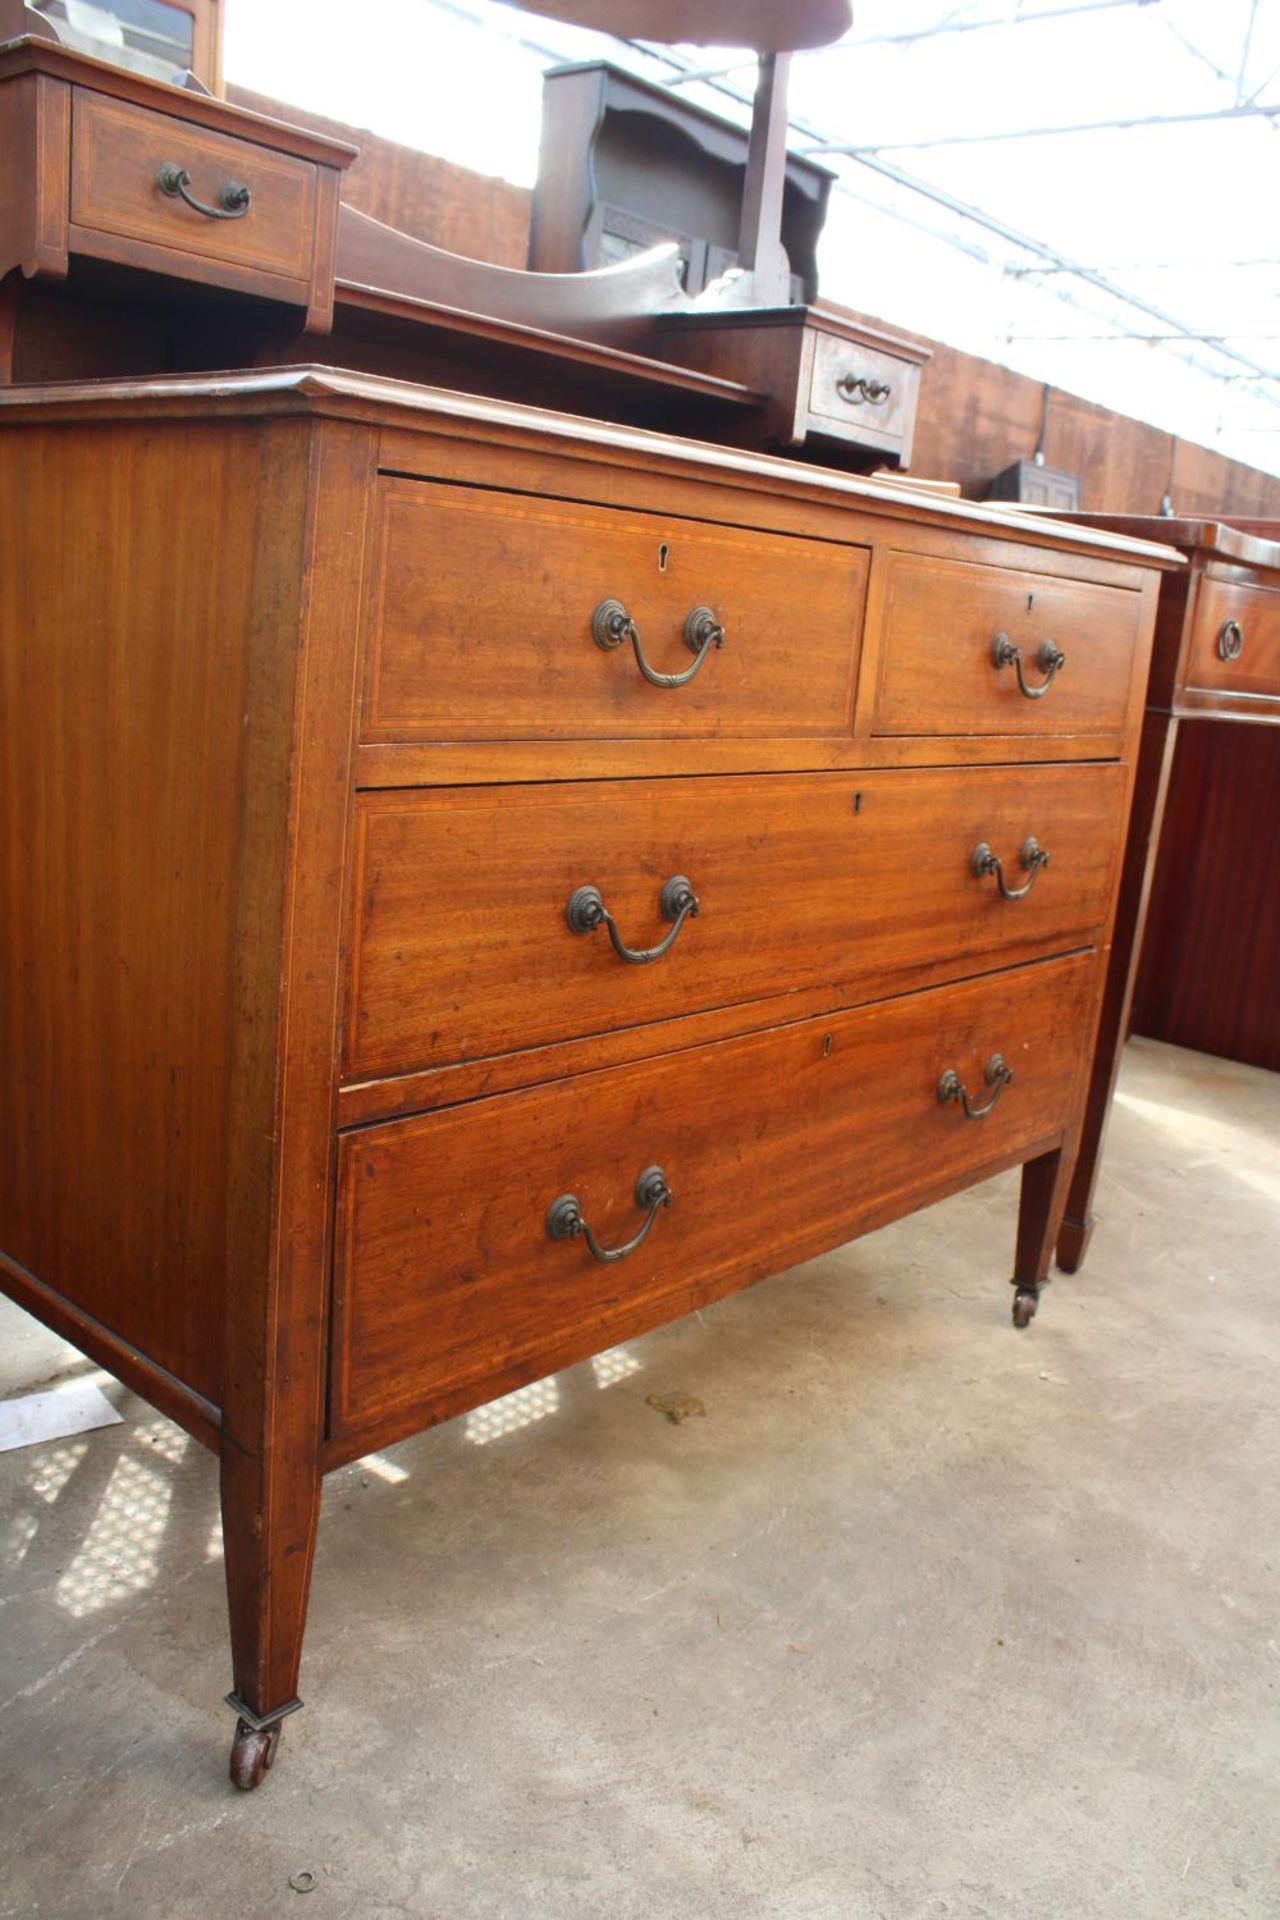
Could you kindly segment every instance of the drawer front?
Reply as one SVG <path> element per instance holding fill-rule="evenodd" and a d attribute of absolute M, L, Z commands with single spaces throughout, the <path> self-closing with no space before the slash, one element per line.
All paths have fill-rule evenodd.
<path fill-rule="evenodd" d="M 1240 586 L 1206 578 L 1201 584 L 1185 678 L 1188 687 L 1280 699 L 1280 591 Z"/>
<path fill-rule="evenodd" d="M 895 974 L 930 966 L 937 977 L 1015 962 L 1032 946 L 1084 944 L 1107 918 L 1126 789 L 1122 767 L 1085 765 L 869 773 L 587 783 L 362 796 L 358 812 L 354 944 L 345 1059 L 347 1079 L 368 1079 L 636 1025 L 824 983 L 879 998 Z M 671 938 L 669 951 L 648 963 L 627 962 L 581 896 L 572 931 L 569 902 L 592 887 L 626 949 L 644 952 Z M 679 879 L 687 880 L 699 907 L 679 921 Z M 973 858 L 983 844 L 1001 864 L 998 872 Z M 1043 868 L 1026 846 L 1033 839 L 1049 858 Z"/>
<path fill-rule="evenodd" d="M 888 735 L 981 734 L 1045 734 L 1116 730 L 1126 724 L 1143 615 L 1140 595 L 1125 589 L 920 554 L 896 553 L 889 558 L 883 605 L 880 669 L 873 731 Z M 1052 645 L 1066 658 L 1054 672 L 1044 650 Z M 1019 665 L 1028 693 L 1019 688 Z"/>
<path fill-rule="evenodd" d="M 206 259 L 212 272 L 220 263 L 307 282 L 312 272 L 317 185 L 313 164 L 192 125 L 180 119 L 77 90 L 74 97 L 71 220 L 78 225 Z M 241 218 L 213 218 L 190 208 L 179 195 L 163 192 L 157 181 L 162 168 L 180 168 L 189 175 L 189 195 L 216 208 L 225 189 L 247 186 L 251 199 Z"/>
<path fill-rule="evenodd" d="M 815 337 L 808 410 L 817 428 L 889 450 L 898 448 L 912 421 L 919 373 L 915 366 L 886 353 L 821 332 Z"/>
<path fill-rule="evenodd" d="M 849 733 L 867 565 L 865 549 L 562 502 L 416 482 L 383 482 L 363 725 L 364 738 L 455 740 L 620 737 L 743 737 Z M 696 673 L 681 687 L 655 687 L 644 678 L 629 639 L 602 647 L 593 636 L 593 615 L 610 600 L 630 614 L 647 661 L 660 674 Z M 686 624 L 702 608 L 723 631 L 723 642 L 697 654 L 685 641 Z"/>
<path fill-rule="evenodd" d="M 1020 1157 L 1052 1147 L 1073 1115 L 1097 957 L 1086 954 L 499 1097 L 342 1136 L 339 1147 L 331 1428 L 351 1431 L 409 1415 L 422 1424 L 634 1334 Z M 635 1252 L 611 1265 L 596 1262 L 582 1238 L 552 1239 L 546 1221 L 555 1201 L 569 1194 L 605 1251 L 626 1243 L 644 1222 L 636 1191 L 640 1174 L 658 1166 L 674 1197 Z M 998 1053 L 1014 1074 L 984 1118 L 968 1120 L 958 1099 L 940 1102 L 939 1083 L 952 1070 L 976 1107 L 993 1097 L 985 1070 Z"/>

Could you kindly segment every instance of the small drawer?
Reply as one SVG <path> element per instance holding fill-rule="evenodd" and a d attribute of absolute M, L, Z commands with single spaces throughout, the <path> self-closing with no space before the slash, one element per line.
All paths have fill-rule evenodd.
<path fill-rule="evenodd" d="M 1201 583 L 1185 676 L 1186 686 L 1231 695 L 1280 699 L 1280 590 L 1240 586 L 1207 577 Z"/>
<path fill-rule="evenodd" d="M 224 279 L 227 266 L 308 286 L 314 265 L 317 192 L 317 173 L 313 163 L 201 128 L 181 119 L 79 89 L 74 93 L 70 216 L 74 225 L 182 256 L 172 269 L 186 277 Z M 165 192 L 160 180 L 184 176 L 183 191 L 209 211 L 196 210 L 176 191 Z"/>
<path fill-rule="evenodd" d="M 344 1135 L 339 1143 L 330 1430 L 389 1435 L 409 1431 L 631 1336 L 1060 1140 L 1075 1108 L 1098 959 L 1089 953 L 509 1094 Z M 582 1234 L 553 1238 L 572 1224 L 568 1195 L 605 1252 L 634 1239 L 652 1212 L 650 1231 L 627 1257 L 602 1265 Z M 650 1178 L 658 1168 L 672 1199 Z"/>
<path fill-rule="evenodd" d="M 601 1033 L 825 984 L 852 998 L 881 997 L 895 976 L 953 977 L 1098 936 L 1109 911 L 1125 793 L 1123 767 L 1041 766 L 555 784 L 361 795 L 357 812 L 353 950 L 344 1053 L 345 1078 L 356 1082 Z M 613 941 L 632 954 L 668 949 L 649 961 L 624 958 Z"/>
<path fill-rule="evenodd" d="M 889 556 L 882 603 L 879 676 L 873 719 L 874 733 L 888 735 L 1107 733 L 1123 729 L 1135 691 L 1143 608 L 1137 591 L 1034 572 L 918 553 L 898 552 Z"/>
<path fill-rule="evenodd" d="M 375 531 L 374 592 L 362 728 L 365 740 L 475 741 L 507 739 L 773 737 L 850 734 L 868 558 L 864 548 L 559 501 L 390 478 L 382 482 Z M 631 632 L 652 672 L 692 678 L 673 688 L 646 680 Z"/>
<path fill-rule="evenodd" d="M 809 432 L 832 435 L 898 455 L 905 463 L 909 458 L 920 373 L 918 366 L 876 348 L 819 332 L 815 337 L 807 405 Z"/>

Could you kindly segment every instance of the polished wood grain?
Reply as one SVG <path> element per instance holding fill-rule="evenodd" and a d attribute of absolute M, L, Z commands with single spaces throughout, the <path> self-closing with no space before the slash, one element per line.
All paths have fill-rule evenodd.
<path fill-rule="evenodd" d="M 359 814 L 353 895 L 356 915 L 345 1051 L 345 1073 L 356 1080 L 463 1061 L 833 982 L 846 996 L 873 997 L 892 990 L 896 977 L 926 968 L 954 977 L 992 963 L 1008 965 L 1043 943 L 1081 944 L 1105 923 L 1127 782 L 1121 766 L 616 782 L 605 799 L 595 783 L 364 796 Z M 578 886 L 596 885 L 631 948 L 651 948 L 672 931 L 658 909 L 663 884 L 687 875 L 700 904 L 661 961 L 630 966 L 616 955 L 605 932 L 574 934 L 565 919 L 567 903 Z M 1019 852 L 1031 836 L 1051 855 L 1023 900 L 1003 900 L 994 878 L 975 875 L 971 859 L 980 843 L 998 850 L 1011 891 L 1028 883 Z"/>
<path fill-rule="evenodd" d="M 1179 722 L 1167 713 L 1150 709 L 1142 717 L 1121 870 L 1094 1045 L 1091 1051 L 1085 1096 L 1063 1204 L 1056 1250 L 1057 1263 L 1067 1274 L 1077 1271 L 1086 1254 L 1095 1228 L 1094 1196 L 1102 1148 L 1119 1071 L 1122 1048 L 1127 1036 L 1134 981 L 1133 958 L 1140 946 L 1147 915 L 1155 856 Z"/>
<path fill-rule="evenodd" d="M 1143 613 L 1137 596 L 1107 586 L 1046 579 L 1032 582 L 1013 568 L 993 568 L 906 552 L 891 557 L 884 592 L 884 639 L 873 725 L 875 733 L 1025 732 L 1040 735 L 1120 725 L 1131 702 Z M 1067 658 L 1043 697 L 1029 698 L 1021 693 L 1013 666 L 994 666 L 993 644 L 1003 633 L 1021 650 L 1024 677 L 1034 689 L 1047 678 L 1036 657 L 1044 642 L 1053 641 Z"/>
<path fill-rule="evenodd" d="M 233 108 L 215 99 L 88 58 L 47 39 L 25 39 L 0 47 L 0 280 L 20 272 L 20 284 L 65 280 L 73 258 L 85 259 L 135 275 L 113 328 L 148 343 L 156 328 L 150 309 L 162 301 L 169 282 L 196 281 L 300 308 L 303 329 L 323 332 L 332 322 L 339 175 L 355 149 Z M 27 305 L 10 291 L 0 310 L 0 378 L 23 378 L 22 361 L 53 375 L 118 374 L 133 363 L 128 344 L 104 337 L 100 316 L 102 288 L 77 282 L 65 305 Z M 188 168 L 192 193 L 212 204 L 229 181 L 248 186 L 255 197 L 242 219 L 209 219 L 158 190 L 155 177 L 164 163 Z M 63 365 L 43 337 L 47 327 L 67 334 Z M 170 344 L 146 365 L 183 363 L 183 346 Z M 13 344 L 23 321 L 29 336 L 24 357 Z M 233 322 L 230 355 L 245 351 Z M 196 319 L 185 332 L 199 339 L 202 324 Z"/>
<path fill-rule="evenodd" d="M 1274 700 L 1280 717 L 1280 574 L 1271 576 L 1275 584 L 1267 586 L 1241 584 L 1206 573 L 1200 588 L 1183 676 L 1187 689 L 1207 689 L 1226 697 L 1225 705 L 1240 695 Z M 1236 658 L 1223 658 L 1222 645 L 1223 631 L 1231 622 L 1240 628 L 1240 649 Z"/>
<path fill-rule="evenodd" d="M 291 370 L 0 392 L 0 794 L 6 843 L 0 898 L 0 1093 L 22 1121 L 0 1172 L 0 1274 L 6 1289 L 219 1450 L 241 1782 L 250 1744 L 294 1706 L 323 1470 L 998 1170 L 1026 1165 L 1013 1271 L 1023 1319 L 1033 1306 L 1060 1223 L 1113 920 L 1115 851 L 1133 777 L 1133 696 L 1112 703 L 1101 733 L 872 735 L 880 660 L 897 642 L 883 585 L 903 555 L 1134 615 L 1110 642 L 1140 686 L 1162 549 L 998 515 L 762 458 L 353 376 Z M 622 586 L 666 666 L 688 606 L 713 593 L 727 636 L 705 671 L 722 704 L 664 730 L 635 718 L 635 662 L 624 694 L 600 692 L 589 605 Z M 700 910 L 663 962 L 633 971 L 562 917 L 572 885 L 597 884 L 626 924 L 651 912 L 673 862 L 699 886 Z M 635 1228 L 634 1178 L 658 1158 L 676 1196 L 631 1260 L 598 1267 L 581 1242 L 546 1240 L 547 1205 L 574 1190 L 606 1243 Z M 969 863 L 981 838 L 1013 869 L 1028 834 L 1052 856 L 1025 900 L 1004 902 Z M 985 1104 L 993 1052 L 1015 1070 L 985 1119 L 937 1097 L 947 1067 Z M 791 728 L 791 751 L 851 757 L 843 768 L 753 769 Z M 363 790 L 370 753 L 414 770 L 414 793 Z M 371 713 L 418 732 L 360 745 Z M 635 747 L 652 755 L 651 779 L 623 779 Z M 505 752 L 523 755 L 518 783 L 500 779 Z"/>
<path fill-rule="evenodd" d="M 319 1453 L 327 1346 L 327 1267 L 331 1233 L 336 1024 L 340 971 L 341 891 L 351 804 L 350 772 L 365 515 L 373 476 L 375 438 L 361 426 L 330 423 L 313 436 L 295 428 L 296 451 L 308 459 L 299 503 L 306 507 L 306 548 L 276 608 L 249 703 L 260 738 L 249 766 L 239 840 L 235 1023 L 230 1039 L 231 1084 L 238 1094 L 228 1131 L 227 1292 L 221 1493 L 236 1698 L 261 1717 L 277 1712 L 295 1699 L 320 1499 Z"/>
<path fill-rule="evenodd" d="M 1145 938 L 1140 949 L 1132 1011 L 1133 1030 L 1176 1044 L 1280 1072 L 1280 741 L 1278 729 L 1210 720 L 1181 727 L 1157 856 Z"/>
<path fill-rule="evenodd" d="M 0 1071 L 5 1109 L 19 1117 L 0 1160 L 0 1249 L 77 1313 L 122 1335 L 144 1360 L 215 1406 L 221 1405 L 229 1110 L 227 1063 L 236 1021 L 236 901 L 246 706 L 253 704 L 248 642 L 299 566 L 303 508 L 285 492 L 286 454 L 271 430 L 249 436 L 194 423 L 150 440 L 123 427 L 45 429 L 34 418 L 0 444 L 0 576 L 4 728 L 3 990 L 0 994 Z M 211 565 L 211 555 L 253 552 L 255 567 Z"/>
<path fill-rule="evenodd" d="M 1161 580 L 1134 799 L 1099 1033 L 1058 1252 L 1059 1265 L 1074 1272 L 1085 1256 L 1095 1223 L 1093 1205 L 1107 1118 L 1132 1013 L 1140 1032 L 1264 1065 L 1280 1064 L 1275 977 L 1280 938 L 1279 887 L 1271 822 L 1280 770 L 1280 657 L 1280 523 L 1251 515 L 1236 524 L 1186 513 L 1177 518 L 1071 515 L 1069 521 L 1142 537 L 1161 529 L 1185 556 L 1187 567 Z M 1224 661 L 1219 642 L 1227 620 L 1239 622 L 1239 657 Z"/>
<path fill-rule="evenodd" d="M 582 740 L 544 744 L 533 740 L 462 742 L 393 741 L 361 744 L 357 751 L 357 782 L 363 788 L 429 786 L 446 780 L 451 785 L 663 776 L 696 769 L 699 773 L 838 771 L 915 766 L 1037 764 L 1047 757 L 1043 737 L 1017 735 L 884 737 L 876 739 L 860 733 L 853 737 L 734 738 Z M 1120 722 L 1104 731 L 1055 735 L 1051 750 L 1054 761 L 1087 762 L 1118 759 L 1126 752 L 1127 728 Z"/>
<path fill-rule="evenodd" d="M 331 1426 L 395 1434 L 488 1397 L 493 1383 L 542 1374 L 845 1239 L 868 1224 L 1057 1143 L 1069 1119 L 1079 1073 L 1078 1037 L 1088 1015 L 1097 964 L 1091 953 L 854 1012 L 343 1137 L 341 1153 Z M 543 1225 L 551 1202 L 571 1191 L 602 1241 L 618 1245 L 640 1225 L 632 1191 L 643 1168 L 661 1165 L 675 1197 L 639 1251 L 614 1267 L 596 1265 L 581 1242 L 553 1243 Z M 954 1066 L 978 1103 L 990 1097 L 983 1071 L 998 1051 L 1015 1072 L 994 1110 L 977 1123 L 937 1099 L 939 1077 Z"/>
<path fill-rule="evenodd" d="M 649 517 L 495 492 L 483 493 L 388 480 L 379 490 L 373 620 L 361 738 L 441 739 L 741 735 L 849 732 L 867 555 L 859 548 L 774 537 L 665 516 Z M 628 642 L 605 652 L 592 639 L 592 612 L 609 598 L 625 604 L 655 670 L 678 675 L 694 663 L 683 637 L 687 618 L 697 608 L 708 607 L 725 633 L 693 681 L 679 688 L 657 688 L 644 681 Z"/>
<path fill-rule="evenodd" d="M 213 272 L 227 264 L 256 269 L 301 283 L 312 276 L 317 183 L 312 162 L 258 147 L 249 142 L 185 124 L 183 119 L 77 88 L 73 92 L 73 154 L 70 187 L 70 218 L 75 224 L 194 255 Z M 247 187 L 253 196 L 243 217 L 213 220 L 158 190 L 157 175 L 166 164 L 179 166 L 191 174 L 190 194 L 208 205 L 219 206 L 219 195 L 229 183 Z"/>
<path fill-rule="evenodd" d="M 65 277 L 68 267 L 68 218 L 66 182 L 70 151 L 70 89 L 65 85 L 35 71 L 6 75 L 0 53 L 0 283 L 10 274 L 29 280 L 37 275 L 54 280 Z M 3 337 L 12 339 L 12 316 Z"/>

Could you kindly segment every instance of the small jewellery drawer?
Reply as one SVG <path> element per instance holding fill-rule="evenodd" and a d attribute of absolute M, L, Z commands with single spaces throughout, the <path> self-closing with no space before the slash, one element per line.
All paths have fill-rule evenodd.
<path fill-rule="evenodd" d="M 357 819 L 353 954 L 344 1065 L 349 1081 L 421 1069 L 635 1025 L 824 983 L 872 997 L 899 973 L 927 967 L 933 979 L 1014 962 L 1032 949 L 1085 943 L 1105 922 L 1126 785 L 1119 765 L 1039 766 L 556 784 L 361 795 Z"/>
<path fill-rule="evenodd" d="M 1144 606 L 1137 591 L 917 553 L 895 552 L 888 559 L 882 606 L 879 676 L 872 729 L 878 734 L 905 735 L 1109 732 L 1123 728 L 1132 695 Z"/>
<path fill-rule="evenodd" d="M 1280 698 L 1280 590 L 1240 586 L 1207 577 L 1201 582 L 1185 675 L 1186 686 L 1232 694 Z"/>
<path fill-rule="evenodd" d="M 878 349 L 819 332 L 815 337 L 808 400 L 811 430 L 832 433 L 889 452 L 899 451 L 909 440 L 914 420 L 919 379 L 919 367 Z"/>
<path fill-rule="evenodd" d="M 867 564 L 864 548 L 514 494 L 390 479 L 380 483 L 362 734 L 365 739 L 461 740 L 826 735 L 850 733 Z"/>
<path fill-rule="evenodd" d="M 1096 954 L 1086 953 L 624 1066 L 342 1135 L 339 1145 L 330 1425 L 335 1430 L 411 1427 L 448 1414 L 484 1385 L 497 1392 L 640 1331 L 1058 1141 L 1074 1108 L 1096 977 Z"/>
<path fill-rule="evenodd" d="M 269 274 L 306 286 L 311 280 L 315 247 L 317 176 L 313 163 L 79 88 L 74 94 L 70 218 L 78 226 L 208 261 L 208 277 L 221 278 L 226 265 Z M 198 261 L 184 263 L 183 274 L 194 274 Z"/>

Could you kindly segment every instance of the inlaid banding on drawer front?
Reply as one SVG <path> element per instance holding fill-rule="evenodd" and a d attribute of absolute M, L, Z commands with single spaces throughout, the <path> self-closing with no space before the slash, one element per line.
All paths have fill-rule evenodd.
<path fill-rule="evenodd" d="M 868 562 L 865 548 L 520 495 L 389 479 L 380 482 L 362 736 L 367 740 L 441 740 L 849 736 Z M 647 681 L 621 622 L 618 643 L 609 646 L 609 620 L 593 618 L 614 602 L 637 632 L 643 657 L 656 674 L 687 676 L 686 685 L 658 686 Z M 689 633 L 700 616 L 702 630 L 720 633 L 693 677 Z"/>
<path fill-rule="evenodd" d="M 1126 725 L 1133 698 L 1144 609 L 1139 593 L 1123 588 L 906 551 L 886 557 L 879 639 L 879 675 L 872 722 L 873 733 L 897 735 L 1118 732 Z"/>
<path fill-rule="evenodd" d="M 1073 1109 L 1096 978 L 1096 955 L 1085 954 L 860 1009 L 345 1135 L 339 1146 L 331 1429 L 422 1424 L 636 1333 L 1020 1157 L 1055 1144 Z M 974 1123 L 938 1093 L 949 1069 L 975 1089 L 996 1052 L 1011 1075 L 995 1108 Z M 658 1202 L 651 1229 L 625 1259 L 603 1264 L 565 1225 L 568 1198 L 610 1252 L 632 1240 Z M 640 1184 L 660 1168 L 670 1205 Z"/>
<path fill-rule="evenodd" d="M 311 276 L 316 244 L 317 169 L 311 162 L 78 88 L 74 95 L 71 217 L 78 225 L 208 260 L 212 278 L 220 264 L 258 270 L 305 283 Z M 162 191 L 158 179 L 166 167 L 187 174 L 191 196 L 224 210 L 220 196 L 228 189 L 248 189 L 248 198 L 235 217 L 211 217 L 195 211 L 178 193 Z"/>
<path fill-rule="evenodd" d="M 1207 577 L 1200 584 L 1185 678 L 1188 687 L 1280 700 L 1280 590 L 1242 586 Z"/>
<path fill-rule="evenodd" d="M 898 975 L 930 967 L 934 978 L 1012 963 L 1045 945 L 1082 944 L 1100 929 L 1109 910 L 1126 775 L 1120 766 L 1088 764 L 590 783 L 361 796 L 358 806 L 352 977 L 346 1026 L 345 1073 L 350 1081 L 421 1070 L 828 983 L 868 999 Z M 646 953 L 671 943 L 651 962 L 628 965 L 616 948 Z M 1024 849 L 1034 840 L 1049 862 L 1028 864 Z M 612 918 L 616 943 L 596 909 Z"/>

